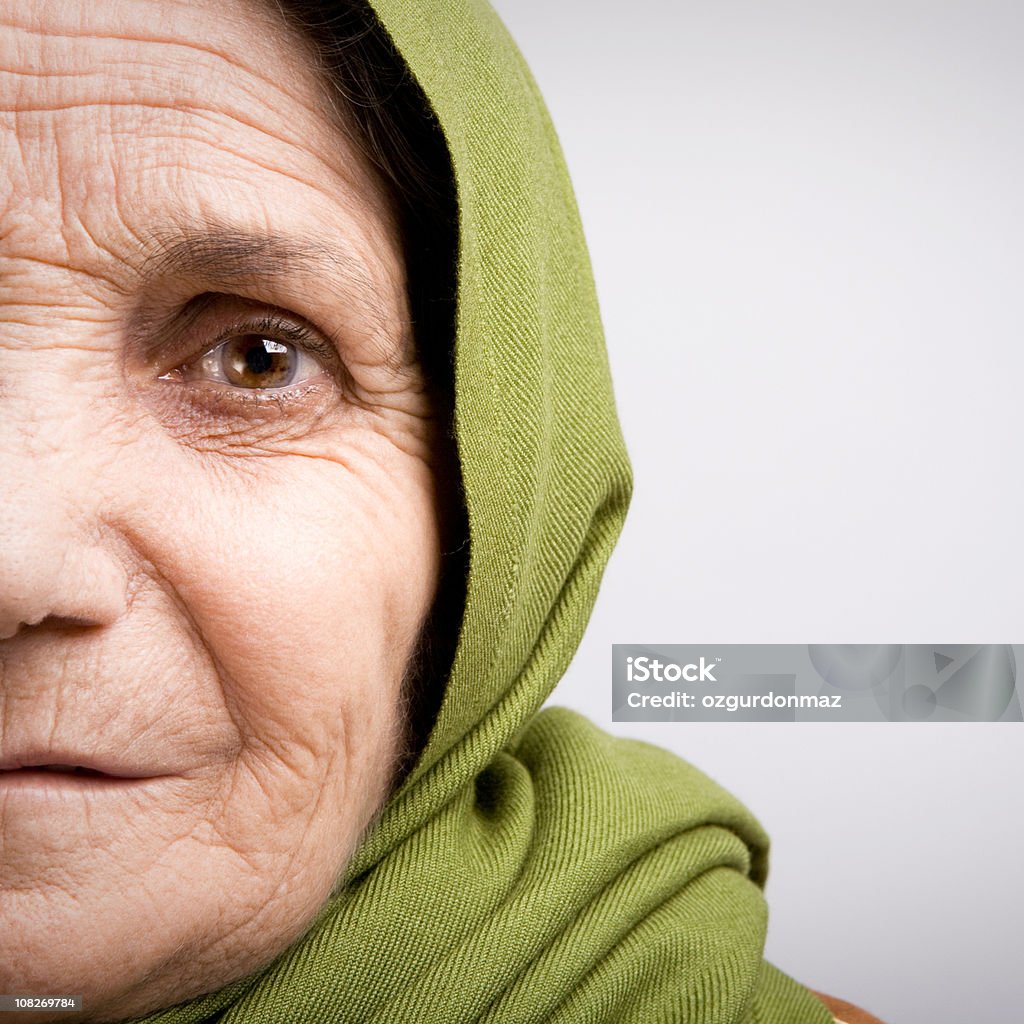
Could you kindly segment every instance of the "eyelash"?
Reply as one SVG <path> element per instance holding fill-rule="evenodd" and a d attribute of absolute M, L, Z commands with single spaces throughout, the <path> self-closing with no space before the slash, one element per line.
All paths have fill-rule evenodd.
<path fill-rule="evenodd" d="M 332 344 L 307 327 L 277 315 L 267 315 L 242 320 L 220 333 L 215 341 L 197 356 L 176 367 L 172 373 L 186 372 L 234 338 L 247 335 L 257 335 L 272 341 L 284 342 L 299 352 L 317 359 L 322 371 L 337 379 L 339 375 L 339 360 Z M 320 381 L 312 381 L 308 376 L 302 382 L 278 388 L 245 388 L 228 382 L 199 378 L 200 387 L 196 389 L 201 395 L 204 404 L 221 404 L 237 409 L 257 410 L 275 408 L 280 409 L 321 390 Z M 159 379 L 172 379 L 168 374 Z"/>

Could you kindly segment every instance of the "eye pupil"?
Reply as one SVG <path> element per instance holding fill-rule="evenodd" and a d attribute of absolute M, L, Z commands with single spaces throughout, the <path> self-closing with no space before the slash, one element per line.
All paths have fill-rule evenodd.
<path fill-rule="evenodd" d="M 238 386 L 249 388 L 264 388 L 279 387 L 288 384 L 295 371 L 294 359 L 289 346 L 256 334 L 244 334 L 228 340 L 223 347 L 222 366 L 227 379 Z"/>
<path fill-rule="evenodd" d="M 246 351 L 245 359 L 247 368 L 254 373 L 262 373 L 269 369 L 272 364 L 272 359 L 271 354 L 266 351 L 265 347 L 253 346 Z"/>

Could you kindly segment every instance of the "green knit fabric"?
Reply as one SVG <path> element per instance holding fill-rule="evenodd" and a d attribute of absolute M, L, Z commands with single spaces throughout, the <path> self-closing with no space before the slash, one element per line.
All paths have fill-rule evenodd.
<path fill-rule="evenodd" d="M 650 745 L 611 738 L 573 712 L 539 708 L 564 672 L 579 642 L 629 502 L 631 475 L 616 416 L 593 283 L 579 220 L 554 131 L 526 66 L 492 10 L 477 0 L 373 0 L 373 7 L 433 105 L 453 155 L 460 216 L 456 350 L 456 432 L 470 527 L 470 568 L 462 632 L 440 714 L 421 759 L 364 839 L 338 891 L 303 938 L 267 968 L 218 992 L 145 1018 L 154 1024 L 289 1022 L 522 1022 L 684 1022 L 698 1024 L 831 1024 L 831 1014 L 809 992 L 763 960 L 768 837 L 740 803 L 683 760 Z"/>

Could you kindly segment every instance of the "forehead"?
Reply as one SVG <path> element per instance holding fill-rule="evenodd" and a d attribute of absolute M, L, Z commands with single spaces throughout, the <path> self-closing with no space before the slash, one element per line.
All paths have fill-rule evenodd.
<path fill-rule="evenodd" d="M 178 228 L 186 231 L 214 222 L 240 234 L 342 237 L 371 253 L 385 245 L 393 227 L 386 200 L 375 179 L 332 115 L 328 90 L 314 71 L 307 46 L 260 4 L 230 0 L 213 4 L 138 0 L 105 4 L 35 0 L 0 3 L 0 159 L 7 186 L 0 200 L 0 256 L 17 257 L 31 249 L 32 258 L 77 266 L 105 261 L 119 266 L 107 273 L 130 272 Z"/>

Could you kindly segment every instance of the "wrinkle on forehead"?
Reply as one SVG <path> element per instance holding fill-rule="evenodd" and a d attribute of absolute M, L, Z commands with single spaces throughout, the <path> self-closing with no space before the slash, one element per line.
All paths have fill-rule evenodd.
<path fill-rule="evenodd" d="M 0 131 L 11 129 L 16 118 L 22 139 L 44 129 L 33 125 L 32 114 L 56 114 L 99 107 L 117 116 L 132 129 L 152 121 L 162 111 L 200 114 L 211 119 L 231 119 L 259 131 L 268 131 L 282 143 L 320 153 L 330 166 L 338 131 L 351 135 L 328 86 L 317 73 L 314 48 L 266 4 L 240 0 L 203 4 L 137 0 L 124 4 L 90 4 L 82 10 L 44 0 L 25 0 L 0 11 Z"/>
<path fill-rule="evenodd" d="M 266 6 L 245 0 L 205 5 L 139 0 L 130 3 L 82 5 L 80 11 L 44 0 L 28 0 L 0 11 L 0 164 L 11 185 L 0 198 L 0 258 L 5 244 L 27 238 L 33 257 L 55 264 L 76 262 L 72 250 L 99 249 L 114 258 L 119 248 L 135 247 L 164 196 L 217 215 L 218 204 L 248 207 L 251 216 L 268 224 L 260 205 L 337 203 L 367 205 L 392 233 L 398 232 L 395 213 L 376 172 L 344 138 L 329 88 L 314 70 L 313 47 Z M 105 204 L 111 215 L 98 224 L 87 222 Z M 292 184 L 310 191 L 304 197 Z"/>
<path fill-rule="evenodd" d="M 3 54 L 25 73 L 50 76 L 57 65 L 64 64 L 58 75 L 80 62 L 78 57 L 88 51 L 91 60 L 115 59 L 126 50 L 125 44 L 163 44 L 170 54 L 178 48 L 178 60 L 218 62 L 263 78 L 262 69 L 284 61 L 289 74 L 301 73 L 308 63 L 306 42 L 292 32 L 280 17 L 271 15 L 270 5 L 248 0 L 217 0 L 216 4 L 182 0 L 133 0 L 129 2 L 80 5 L 54 3 L 50 0 L 20 0 L 0 10 L 0 28 L 7 40 Z M 171 56 L 162 58 L 173 64 Z"/>

